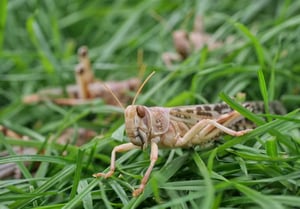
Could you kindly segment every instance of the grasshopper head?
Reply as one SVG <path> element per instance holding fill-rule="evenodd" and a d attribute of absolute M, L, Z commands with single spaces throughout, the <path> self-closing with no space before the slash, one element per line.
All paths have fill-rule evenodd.
<path fill-rule="evenodd" d="M 125 110 L 125 126 L 126 132 L 132 143 L 138 146 L 142 146 L 142 149 L 146 148 L 149 143 L 155 138 L 155 140 L 168 131 L 170 122 L 169 115 L 169 108 L 153 107 L 149 107 L 137 105 L 129 105 Z"/>
<path fill-rule="evenodd" d="M 141 146 L 142 149 L 146 148 L 149 143 L 149 141 L 151 130 L 150 114 L 148 109 L 144 106 L 136 105 L 129 105 L 125 110 L 125 126 L 126 132 L 129 138 L 132 143 L 138 146 Z"/>

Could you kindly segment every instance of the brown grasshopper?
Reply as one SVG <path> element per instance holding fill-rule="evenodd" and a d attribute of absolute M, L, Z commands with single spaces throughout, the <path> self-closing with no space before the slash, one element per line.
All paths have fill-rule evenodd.
<path fill-rule="evenodd" d="M 232 109 L 226 103 L 185 106 L 167 108 L 161 107 L 148 107 L 140 105 L 134 105 L 136 98 L 144 84 L 150 78 L 148 77 L 137 92 L 132 104 L 125 109 L 125 130 L 131 142 L 117 146 L 112 150 L 111 157 L 110 171 L 107 173 L 99 173 L 92 175 L 95 177 L 102 177 L 107 178 L 114 174 L 115 168 L 116 152 L 123 152 L 135 149 L 145 149 L 149 144 L 151 148 L 150 165 L 141 181 L 139 188 L 133 191 L 134 198 L 143 192 L 152 170 L 158 157 L 158 148 L 168 148 L 191 147 L 197 145 L 205 145 L 225 133 L 234 136 L 240 136 L 245 134 L 252 130 L 255 126 L 253 123 L 247 120 L 238 112 Z M 247 102 L 242 105 L 256 114 L 262 112 L 264 108 L 263 102 Z M 275 113 L 284 113 L 284 109 L 279 102 L 270 103 L 270 110 Z"/>
<path fill-rule="evenodd" d="M 175 61 L 181 61 L 187 58 L 191 53 L 203 48 L 206 44 L 209 50 L 213 50 L 222 46 L 222 43 L 215 40 L 211 35 L 206 33 L 204 30 L 203 24 L 203 20 L 201 16 L 196 16 L 194 23 L 194 30 L 188 33 L 187 31 L 183 30 L 177 30 L 172 33 L 173 41 L 174 46 L 176 50 L 176 53 L 171 52 L 167 52 L 163 53 L 162 58 L 164 62 L 168 67 L 172 66 L 172 62 Z"/>
<path fill-rule="evenodd" d="M 23 102 L 28 104 L 41 101 L 50 100 L 57 104 L 62 105 L 78 105 L 87 103 L 95 98 L 102 98 L 106 104 L 117 105 L 116 101 L 111 97 L 111 93 L 103 86 L 103 83 L 111 89 L 120 99 L 121 103 L 126 103 L 130 98 L 128 92 L 132 91 L 136 91 L 140 83 L 140 79 L 136 78 L 132 78 L 127 80 L 119 81 L 111 81 L 103 82 L 99 80 L 95 79 L 93 72 L 91 68 L 91 64 L 88 55 L 88 48 L 84 46 L 79 48 L 78 52 L 79 64 L 75 68 L 76 85 L 68 85 L 66 89 L 67 94 L 68 98 L 63 98 L 62 95 L 64 94 L 63 89 L 56 88 L 52 89 L 48 89 L 40 91 L 36 94 L 30 95 L 23 98 Z"/>

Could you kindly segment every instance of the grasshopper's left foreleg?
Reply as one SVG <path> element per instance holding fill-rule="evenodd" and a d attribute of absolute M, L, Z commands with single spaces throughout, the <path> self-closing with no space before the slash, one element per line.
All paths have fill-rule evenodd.
<path fill-rule="evenodd" d="M 123 152 L 131 150 L 141 148 L 131 143 L 127 143 L 115 147 L 112 152 L 111 155 L 111 160 L 110 171 L 107 173 L 97 173 L 92 176 L 97 177 L 101 177 L 107 178 L 111 176 L 114 173 L 115 169 L 115 163 L 116 153 L 119 152 Z"/>
<path fill-rule="evenodd" d="M 152 170 L 157 160 L 158 156 L 158 144 L 157 146 L 156 142 L 151 142 L 151 148 L 150 161 L 150 165 L 147 170 L 142 180 L 141 179 L 141 183 L 139 187 L 139 188 L 133 191 L 133 196 L 135 197 L 141 194 L 144 190 L 146 184 L 150 176 Z"/>
<path fill-rule="evenodd" d="M 197 136 L 199 144 L 204 143 L 208 140 L 220 135 L 221 132 L 224 132 L 230 135 L 235 136 L 240 136 L 245 134 L 252 130 L 253 129 L 248 129 L 237 131 L 231 129 L 225 126 L 229 124 L 230 124 L 239 118 L 242 117 L 237 111 L 232 111 L 232 112 L 225 114 L 221 116 L 216 120 L 210 119 L 205 119 L 201 120 L 195 125 L 181 138 L 177 141 L 176 146 L 180 147 L 185 145 L 189 143 L 196 136 Z"/>

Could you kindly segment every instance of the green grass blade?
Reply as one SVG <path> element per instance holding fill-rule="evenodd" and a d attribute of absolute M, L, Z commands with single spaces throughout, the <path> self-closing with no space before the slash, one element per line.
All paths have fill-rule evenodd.
<path fill-rule="evenodd" d="M 0 162 L 0 164 L 2 164 L 14 162 L 32 161 L 40 162 L 44 162 L 60 164 L 66 165 L 72 163 L 72 162 L 75 163 L 71 160 L 68 160 L 63 157 L 53 156 L 35 155 L 23 155 L 19 156 L 17 155 L 13 155 L 15 156 L 11 156 L 1 157 Z"/>
<path fill-rule="evenodd" d="M 73 208 L 83 200 L 83 197 L 84 199 L 86 195 L 90 195 L 89 194 L 93 188 L 97 186 L 99 183 L 99 179 L 94 178 L 88 185 L 81 189 L 82 192 L 78 194 L 63 207 L 62 209 L 71 209 Z"/>
<path fill-rule="evenodd" d="M 27 26 L 27 30 L 30 36 L 32 42 L 33 42 L 39 53 L 41 61 L 45 69 L 48 73 L 54 73 L 54 71 L 59 69 L 57 62 L 51 51 L 47 41 L 46 40 L 38 23 L 34 17 L 30 17 L 27 21 L 26 26 Z"/>
<path fill-rule="evenodd" d="M 8 10 L 7 5 L 7 0 L 0 0 L 0 51 L 4 50 L 2 48 L 2 47 L 4 39 L 5 31 L 4 33 L 5 29 L 6 22 L 7 8 Z"/>
<path fill-rule="evenodd" d="M 299 197 L 295 196 L 283 195 L 278 195 L 276 196 L 271 196 L 272 199 L 277 200 L 277 201 L 282 203 L 284 205 L 290 206 L 295 208 L 299 207 L 300 203 L 300 201 Z"/>
<path fill-rule="evenodd" d="M 76 194 L 77 188 L 79 184 L 82 170 L 82 163 L 84 155 L 84 150 L 78 149 L 78 151 L 76 163 L 76 168 L 74 178 L 72 190 L 70 195 L 70 199 L 74 198 L 74 197 Z"/>
<path fill-rule="evenodd" d="M 47 181 L 37 188 L 33 193 L 33 194 L 39 194 L 46 191 L 50 188 L 54 186 L 57 186 L 59 181 L 61 181 L 66 180 L 69 175 L 74 171 L 75 167 L 73 166 L 67 166 L 61 171 L 47 180 Z M 33 198 L 30 198 L 18 201 L 15 202 L 10 205 L 12 209 L 13 208 L 20 208 L 31 203 L 37 199 L 38 199 L 38 195 L 37 195 Z"/>
<path fill-rule="evenodd" d="M 82 198 L 82 201 L 84 209 L 94 208 L 93 203 L 92 196 L 91 192 L 89 193 Z M 79 182 L 78 189 L 77 191 L 79 195 L 82 191 L 83 193 L 83 189 L 85 189 L 88 185 L 88 184 L 87 180 L 83 180 Z"/>
<path fill-rule="evenodd" d="M 265 111 L 267 113 L 269 113 L 269 104 L 268 106 L 269 100 L 267 87 L 262 69 L 262 68 L 258 70 L 258 77 L 260 90 L 263 98 Z"/>
<path fill-rule="evenodd" d="M 251 32 L 246 26 L 240 23 L 236 23 L 235 26 L 237 28 L 246 36 L 247 36 L 253 45 L 256 52 L 256 55 L 259 62 L 261 68 L 264 69 L 265 67 L 265 58 L 263 48 L 259 42 L 259 41 Z"/>
<path fill-rule="evenodd" d="M 33 209 L 56 209 L 61 208 L 65 205 L 63 204 L 55 204 L 51 205 L 43 206 L 34 207 Z"/>
<path fill-rule="evenodd" d="M 271 28 L 271 29 L 263 34 L 260 40 L 261 40 L 261 43 L 264 43 L 268 41 L 276 35 L 282 31 L 283 31 L 291 27 L 294 27 L 299 25 L 300 23 L 300 15 L 296 15 L 298 16 L 295 16 L 276 26 Z"/>
<path fill-rule="evenodd" d="M 266 141 L 266 150 L 268 155 L 272 158 L 278 158 L 278 153 L 277 142 L 276 138 L 272 138 Z"/>
<path fill-rule="evenodd" d="M 144 10 L 154 3 L 156 1 L 143 1 L 137 6 L 134 12 L 130 15 L 126 21 L 119 29 L 115 34 L 105 46 L 99 59 L 96 60 L 96 62 L 99 62 L 107 60 L 114 52 L 117 48 L 122 42 L 124 37 L 129 31 L 133 29 L 136 23 L 142 14 L 143 14 Z"/>
<path fill-rule="evenodd" d="M 204 163 L 198 154 L 196 152 L 193 154 L 193 158 L 201 174 L 203 175 L 204 181 L 206 184 L 204 200 L 201 207 L 206 208 L 212 208 L 213 204 L 214 206 L 215 198 L 215 192 L 213 184 L 210 176 L 209 171 Z"/>
<path fill-rule="evenodd" d="M 16 163 L 18 166 L 21 172 L 24 176 L 24 177 L 29 179 L 33 177 L 32 176 L 31 174 L 24 164 L 25 163 L 21 161 L 17 161 Z M 6 148 L 6 149 L 11 156 L 18 156 L 13 150 L 11 146 L 8 144 L 4 138 L 3 134 L 0 131 L 0 142 L 2 145 L 3 143 Z M 1 161 L 0 163 L 1 165 Z"/>
<path fill-rule="evenodd" d="M 271 209 L 269 208 L 280 209 L 284 209 L 284 207 L 278 202 L 274 200 L 270 197 L 264 195 L 244 185 L 235 183 L 234 186 L 241 192 L 254 202 L 258 204 L 261 207 L 265 209 Z"/>

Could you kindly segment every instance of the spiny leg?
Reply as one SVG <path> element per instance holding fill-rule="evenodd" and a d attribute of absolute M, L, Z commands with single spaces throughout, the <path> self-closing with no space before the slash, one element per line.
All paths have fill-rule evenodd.
<path fill-rule="evenodd" d="M 237 131 L 231 129 L 213 120 L 209 120 L 208 123 L 208 125 L 202 129 L 198 135 L 199 135 L 199 138 L 203 138 L 204 142 L 207 139 L 212 139 L 217 136 L 220 135 L 221 132 L 224 132 L 230 135 L 235 136 L 241 136 L 251 131 L 252 131 L 252 129 L 248 129 Z"/>
<path fill-rule="evenodd" d="M 239 112 L 235 111 L 233 111 L 229 113 L 218 118 L 216 121 L 214 120 L 209 121 L 209 124 L 201 130 L 200 134 L 199 132 L 200 137 L 207 138 L 205 139 L 210 139 L 215 137 L 220 134 L 221 131 L 233 136 L 241 136 L 247 133 L 253 129 L 248 129 L 236 131 L 226 127 L 227 126 L 234 123 L 237 119 L 242 117 Z"/>
<path fill-rule="evenodd" d="M 143 192 L 147 182 L 150 176 L 152 170 L 157 160 L 158 156 L 158 146 L 155 142 L 151 142 L 151 149 L 150 160 L 150 164 L 144 176 L 141 181 L 139 188 L 133 191 L 133 196 L 135 197 L 139 195 Z"/>
<path fill-rule="evenodd" d="M 92 175 L 95 177 L 101 177 L 107 178 L 111 176 L 114 173 L 115 169 L 115 164 L 116 152 L 122 152 L 129 151 L 135 149 L 139 149 L 140 147 L 135 145 L 131 143 L 127 143 L 114 147 L 114 148 L 111 154 L 111 158 L 110 171 L 107 173 L 97 173 Z"/>
<path fill-rule="evenodd" d="M 229 124 L 236 120 L 239 117 L 243 117 L 236 111 L 232 111 L 231 113 L 225 114 L 221 116 L 216 120 L 210 119 L 205 119 L 201 120 L 190 129 L 184 136 L 184 137 L 180 138 L 176 144 L 176 146 L 183 146 L 190 141 L 191 141 L 197 134 L 201 142 L 202 139 L 204 143 L 206 139 L 210 139 L 220 134 L 221 131 L 233 136 L 239 136 L 243 135 L 252 130 L 253 129 L 247 129 L 239 131 L 236 131 L 226 127 L 225 125 Z"/>

